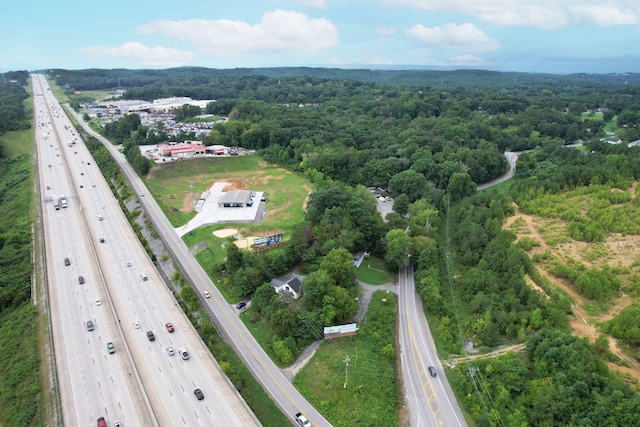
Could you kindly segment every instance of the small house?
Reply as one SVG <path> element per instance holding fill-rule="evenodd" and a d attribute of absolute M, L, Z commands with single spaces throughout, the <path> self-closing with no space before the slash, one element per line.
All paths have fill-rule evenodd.
<path fill-rule="evenodd" d="M 274 288 L 277 293 L 282 294 L 291 294 L 295 300 L 296 299 L 300 298 L 302 289 L 301 290 L 302 279 L 294 274 L 292 277 L 284 277 L 272 279 L 270 283 Z"/>

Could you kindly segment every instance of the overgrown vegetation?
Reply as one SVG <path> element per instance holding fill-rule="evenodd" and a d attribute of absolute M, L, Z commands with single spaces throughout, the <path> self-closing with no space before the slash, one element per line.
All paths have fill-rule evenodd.
<path fill-rule="evenodd" d="M 478 426 L 502 425 L 515 426 L 521 425 L 554 426 L 558 425 L 623 426 L 640 424 L 640 396 L 610 374 L 606 365 L 586 340 L 574 337 L 566 332 L 555 330 L 543 330 L 528 338 L 526 358 L 513 354 L 502 357 L 477 361 L 470 366 L 460 365 L 452 372 L 450 377 L 461 396 L 468 396 L 461 400 L 474 418 Z M 476 392 L 471 378 L 484 389 L 484 403 Z M 487 400 L 486 391 L 490 391 L 491 402 Z"/>
<path fill-rule="evenodd" d="M 0 350 L 0 425 L 15 426 L 44 425 L 42 404 L 43 398 L 41 387 L 41 367 L 37 328 L 39 324 L 37 312 L 31 301 L 31 277 L 33 270 L 31 263 L 32 185 L 31 167 L 32 131 L 18 129 L 29 129 L 30 112 L 22 102 L 29 97 L 23 85 L 27 85 L 27 72 L 7 73 L 10 80 L 16 79 L 18 83 L 0 84 L 0 146 L 8 148 L 0 152 Z"/>
<path fill-rule="evenodd" d="M 401 403 L 397 369 L 395 365 L 396 350 L 395 345 L 396 318 L 395 295 L 382 292 L 377 292 L 373 295 L 366 320 L 359 324 L 359 331 L 353 338 L 349 337 L 325 341 L 317 351 L 311 364 L 300 371 L 294 379 L 294 384 L 317 409 L 335 426 L 381 426 L 389 427 L 399 425 L 399 412 Z M 347 368 L 345 361 L 348 355 L 350 360 Z"/>

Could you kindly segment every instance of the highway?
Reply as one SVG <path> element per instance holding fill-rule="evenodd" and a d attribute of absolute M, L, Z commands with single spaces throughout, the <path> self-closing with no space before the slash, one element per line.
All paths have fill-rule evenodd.
<path fill-rule="evenodd" d="M 37 77 L 33 77 L 34 97 L 34 108 L 40 188 L 42 199 L 42 220 L 46 252 L 46 267 L 54 342 L 64 423 L 69 426 L 93 424 L 99 416 L 108 416 L 114 420 L 121 418 L 131 421 L 131 425 L 141 425 L 140 420 L 149 417 L 143 405 L 137 407 L 139 383 L 127 373 L 127 360 L 123 357 L 108 355 L 106 342 L 119 342 L 117 331 L 110 327 L 109 313 L 105 306 L 95 306 L 95 299 L 99 294 L 99 275 L 88 243 L 87 228 L 80 210 L 73 181 L 66 169 L 66 157 L 55 125 L 60 113 L 59 107 L 49 106 L 48 94 Z M 55 206 L 62 194 L 67 195 L 69 207 L 56 210 Z M 94 324 L 94 331 L 88 331 L 86 323 L 90 319 Z M 78 281 L 81 274 L 86 280 L 81 286 Z M 65 265 L 65 258 L 69 259 L 70 266 Z"/>
<path fill-rule="evenodd" d="M 52 116 L 48 119 L 37 117 L 37 124 L 52 122 L 37 133 L 40 180 L 43 190 L 43 222 L 62 219 L 44 226 L 48 278 L 52 310 L 54 342 L 60 386 L 64 424 L 71 426 L 95 423 L 98 416 L 105 416 L 109 425 L 118 418 L 124 425 L 198 426 L 223 425 L 234 426 L 259 425 L 258 421 L 220 369 L 165 285 L 129 224 L 95 162 L 47 87 L 43 76 L 33 75 L 34 92 L 39 82 L 43 95 L 36 97 L 36 111 L 47 110 L 39 101 L 45 99 Z M 60 194 L 68 195 L 69 207 L 55 210 L 53 206 Z M 183 345 L 191 356 L 185 361 L 177 352 Z M 194 394 L 196 387 L 202 390 L 205 399 L 199 401 Z M 92 320 L 96 330 L 87 332 L 85 320 Z M 114 342 L 115 354 L 108 354 L 106 342 Z M 172 333 L 164 326 L 171 321 L 175 329 Z M 64 257 L 70 257 L 70 266 L 64 266 Z M 166 351 L 169 345 L 174 348 L 173 356 Z M 96 376 L 98 380 L 88 383 L 87 378 Z M 147 332 L 153 332 L 154 340 L 149 339 Z M 82 274 L 85 284 L 78 284 Z"/>
<path fill-rule="evenodd" d="M 409 424 L 416 427 L 427 426 L 466 426 L 467 424 L 453 392 L 448 382 L 438 356 L 433 339 L 431 335 L 420 298 L 415 289 L 412 266 L 402 266 L 399 273 L 399 324 L 402 359 L 402 369 L 406 401 L 409 408 L 410 420 Z M 433 366 L 436 371 L 436 376 L 432 376 L 429 371 L 429 366 Z"/>
<path fill-rule="evenodd" d="M 185 277 L 197 292 L 202 303 L 213 319 L 219 329 L 254 376 L 262 385 L 272 399 L 290 419 L 294 424 L 296 412 L 303 412 L 315 427 L 325 427 L 331 425 L 290 383 L 259 345 L 237 315 L 226 301 L 178 235 L 156 202 L 149 194 L 144 184 L 120 152 L 107 140 L 87 126 L 78 114 L 73 113 L 86 132 L 97 139 L 107 148 L 122 170 L 136 194 L 144 193 L 148 196 L 139 198 L 148 216 Z M 207 299 L 202 296 L 206 289 L 212 297 Z"/>

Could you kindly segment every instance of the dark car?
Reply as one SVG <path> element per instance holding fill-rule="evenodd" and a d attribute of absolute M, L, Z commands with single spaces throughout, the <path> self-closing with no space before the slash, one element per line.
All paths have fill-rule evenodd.
<path fill-rule="evenodd" d="M 432 377 L 436 377 L 437 373 L 436 368 L 433 366 L 429 366 L 428 368 L 429 372 Z"/>
<path fill-rule="evenodd" d="M 86 323 L 86 327 L 88 331 L 93 331 L 95 327 L 94 326 L 93 322 L 90 320 L 89 319 Z"/>
<path fill-rule="evenodd" d="M 245 307 L 247 304 L 246 302 L 242 301 L 238 303 L 237 302 L 236 307 L 237 309 L 241 309 Z"/>
<path fill-rule="evenodd" d="M 105 242 L 105 238 L 104 237 L 100 237 L 100 243 L 104 243 Z"/>
<path fill-rule="evenodd" d="M 198 400 L 202 400 L 204 399 L 204 395 L 201 389 L 198 388 L 194 390 L 194 393 Z"/>
<path fill-rule="evenodd" d="M 85 280 L 83 276 L 79 276 L 78 280 L 79 284 L 84 284 L 85 282 Z"/>
<path fill-rule="evenodd" d="M 148 336 L 149 341 L 155 341 L 155 337 L 152 331 L 148 331 L 147 334 L 147 338 Z"/>
<path fill-rule="evenodd" d="M 70 260 L 69 258 L 65 258 L 64 260 L 64 264 L 65 266 L 69 266 L 70 264 Z"/>

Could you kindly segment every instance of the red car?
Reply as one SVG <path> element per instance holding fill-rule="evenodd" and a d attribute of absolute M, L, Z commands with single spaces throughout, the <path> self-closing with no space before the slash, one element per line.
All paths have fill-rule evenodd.
<path fill-rule="evenodd" d="M 174 330 L 175 330 L 173 325 L 170 322 L 165 324 L 166 328 L 170 333 L 174 332 Z"/>
<path fill-rule="evenodd" d="M 107 426 L 104 417 L 101 417 L 97 419 L 97 426 L 100 427 L 105 427 Z"/>

